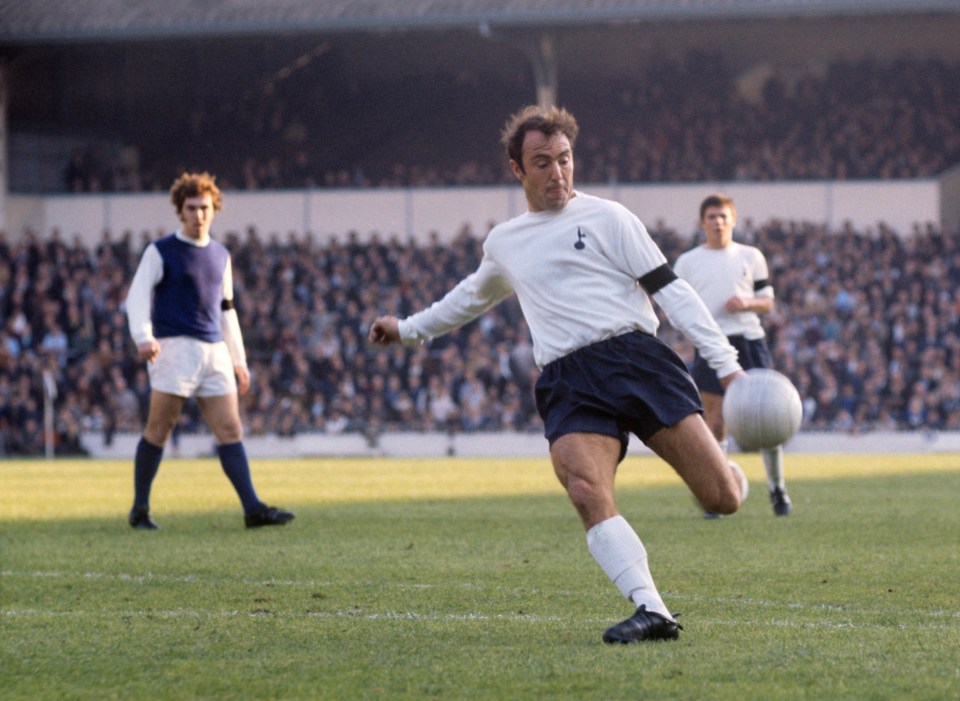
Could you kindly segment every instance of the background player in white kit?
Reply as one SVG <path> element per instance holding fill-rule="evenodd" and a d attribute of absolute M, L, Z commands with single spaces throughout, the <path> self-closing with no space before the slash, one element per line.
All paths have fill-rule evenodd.
<path fill-rule="evenodd" d="M 774 304 L 774 290 L 770 282 L 766 259 L 758 248 L 732 240 L 737 216 L 732 198 L 722 194 L 713 194 L 704 199 L 700 207 L 700 224 L 705 235 L 705 243 L 680 255 L 673 267 L 677 275 L 688 282 L 700 295 L 730 342 L 738 351 L 740 364 L 745 368 L 772 368 L 772 361 L 759 315 L 771 312 Z M 706 360 L 697 352 L 693 361 L 691 372 L 702 394 L 705 420 L 725 452 L 728 444 L 727 431 L 722 412 L 724 390 Z M 774 512 L 778 516 L 788 516 L 793 508 L 786 489 L 783 471 L 783 446 L 761 450 L 768 481 L 768 487 Z M 716 516 L 708 511 L 706 516 Z"/>
<path fill-rule="evenodd" d="M 536 388 L 537 406 L 544 423 L 555 473 L 575 506 L 586 530 L 589 551 L 625 597 L 637 607 L 634 615 L 604 632 L 604 642 L 615 643 L 678 638 L 680 628 L 658 593 L 648 567 L 646 550 L 635 531 L 619 513 L 614 498 L 614 477 L 632 431 L 675 469 L 706 510 L 733 514 L 747 494 L 743 472 L 729 463 L 702 418 L 699 393 L 677 353 L 655 337 L 658 322 L 649 297 L 655 299 L 675 325 L 691 338 L 725 385 L 743 374 L 734 351 L 694 291 L 676 276 L 638 218 L 621 205 L 573 190 L 574 150 L 578 129 L 575 118 L 563 109 L 530 106 L 510 118 L 502 134 L 511 169 L 524 188 L 528 211 L 492 229 L 484 243 L 484 256 L 477 270 L 427 309 L 402 320 L 389 316 L 375 319 L 368 340 L 383 345 L 420 342 L 463 325 L 515 292 L 533 337 L 535 361 L 543 369 Z"/>
<path fill-rule="evenodd" d="M 250 380 L 237 313 L 233 306 L 232 264 L 227 248 L 210 237 L 211 224 L 222 205 L 222 195 L 212 175 L 183 173 L 171 186 L 171 199 L 181 223 L 181 229 L 150 244 L 144 252 L 129 289 L 126 304 L 129 327 L 141 359 L 147 361 L 151 390 L 148 419 L 134 457 L 134 503 L 128 518 L 132 527 L 149 531 L 157 528 L 149 509 L 151 486 L 159 467 L 165 445 L 188 397 L 194 396 L 216 440 L 219 459 L 243 506 L 245 526 L 249 528 L 284 524 L 294 518 L 293 514 L 262 503 L 255 492 L 242 439 L 243 429 L 239 413 L 238 395 L 249 390 Z"/>

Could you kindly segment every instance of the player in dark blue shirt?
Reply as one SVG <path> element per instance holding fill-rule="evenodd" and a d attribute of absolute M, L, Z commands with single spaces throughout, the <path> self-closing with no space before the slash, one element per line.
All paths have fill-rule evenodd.
<path fill-rule="evenodd" d="M 188 397 L 194 396 L 215 438 L 221 464 L 241 500 L 247 528 L 284 524 L 293 519 L 293 514 L 261 502 L 254 489 L 244 445 L 238 397 L 249 390 L 250 378 L 237 315 L 233 305 L 232 263 L 228 250 L 210 237 L 211 223 L 222 205 L 222 196 L 212 175 L 184 173 L 171 187 L 171 198 L 181 222 L 181 229 L 147 246 L 130 286 L 126 302 L 129 326 L 141 359 L 147 361 L 151 387 L 149 414 L 135 457 L 135 495 L 128 521 L 133 528 L 151 530 L 158 528 L 149 511 L 150 489 L 159 467 L 165 445 Z"/>

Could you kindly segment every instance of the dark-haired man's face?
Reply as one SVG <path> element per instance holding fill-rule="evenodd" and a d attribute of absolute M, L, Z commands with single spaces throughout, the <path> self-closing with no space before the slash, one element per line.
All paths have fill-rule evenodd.
<path fill-rule="evenodd" d="M 208 237 L 215 213 L 211 194 L 206 194 L 201 196 L 191 197 L 185 199 L 179 214 L 182 225 L 182 231 L 185 236 L 196 241 L 205 241 Z"/>
<path fill-rule="evenodd" d="M 522 167 L 513 160 L 510 161 L 511 169 L 523 186 L 529 210 L 533 212 L 550 211 L 556 212 L 562 210 L 573 195 L 573 181 L 574 163 L 572 147 L 567 136 L 559 132 L 549 136 L 539 131 L 528 131 L 525 136 L 522 149 Z"/>
<path fill-rule="evenodd" d="M 725 248 L 731 243 L 736 222 L 736 216 L 734 210 L 726 205 L 721 206 L 710 206 L 705 209 L 701 223 L 706 239 L 707 248 Z"/>

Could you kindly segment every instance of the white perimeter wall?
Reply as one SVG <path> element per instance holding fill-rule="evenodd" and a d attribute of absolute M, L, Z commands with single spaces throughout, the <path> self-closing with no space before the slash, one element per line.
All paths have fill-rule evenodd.
<path fill-rule="evenodd" d="M 474 458 L 519 457 L 543 459 L 549 465 L 549 448 L 542 434 L 524 434 L 505 432 L 448 435 L 440 432 L 420 433 L 384 433 L 374 446 L 360 434 L 331 435 L 316 433 L 304 433 L 293 437 L 265 436 L 248 436 L 243 439 L 247 453 L 253 459 L 270 458 L 359 457 L 437 458 L 449 455 Z M 821 432 L 800 432 L 786 446 L 787 453 L 840 454 L 897 453 L 960 453 L 960 432 L 914 432 L 825 433 Z M 140 434 L 124 433 L 115 435 L 108 446 L 104 441 L 104 436 L 97 431 L 84 434 L 82 441 L 93 457 L 132 460 Z M 165 456 L 189 458 L 213 456 L 215 442 L 208 433 L 181 437 L 176 447 L 168 443 Z M 634 437 L 629 448 L 630 455 L 652 455 L 651 451 Z M 734 443 L 730 451 L 738 452 Z"/>
<path fill-rule="evenodd" d="M 466 224 L 477 234 L 484 234 L 491 224 L 501 222 L 521 212 L 524 206 L 522 189 L 517 185 L 468 188 L 435 188 L 372 190 L 325 190 L 264 192 L 226 191 L 225 206 L 214 227 L 215 234 L 230 231 L 242 232 L 253 224 L 262 235 L 297 236 L 310 231 L 319 242 L 355 231 L 362 241 L 373 235 L 425 238 L 435 231 L 441 241 L 449 241 Z M 652 229 L 659 222 L 685 235 L 695 231 L 699 203 L 705 195 L 720 190 L 735 198 L 741 223 L 747 218 L 760 224 L 773 218 L 821 223 L 837 228 L 848 221 L 860 230 L 875 228 L 881 221 L 904 235 L 916 224 L 934 223 L 952 231 L 960 220 L 960 214 L 944 195 L 940 180 L 880 181 L 775 183 L 704 183 L 673 185 L 582 186 L 583 191 L 621 201 Z M 44 239 L 56 228 L 68 242 L 78 235 L 87 244 L 97 242 L 105 229 L 116 237 L 129 229 L 137 238 L 143 232 L 169 232 L 178 225 L 166 193 L 96 195 L 8 196 L 2 226 L 13 241 L 28 227 Z"/>

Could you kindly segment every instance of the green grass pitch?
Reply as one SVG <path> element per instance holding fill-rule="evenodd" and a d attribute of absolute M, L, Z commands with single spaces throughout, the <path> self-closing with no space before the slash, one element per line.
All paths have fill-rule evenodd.
<path fill-rule="evenodd" d="M 153 513 L 162 530 L 136 533 L 125 524 L 133 487 L 130 461 L 0 461 L 0 687 L 3 699 L 444 699 L 959 699 L 960 688 L 960 455 L 788 455 L 786 466 L 796 514 L 783 520 L 772 517 L 758 455 L 736 456 L 752 481 L 752 495 L 740 513 L 719 521 L 703 520 L 685 488 L 666 465 L 653 457 L 628 456 L 618 478 L 619 508 L 643 538 L 660 591 L 686 628 L 677 642 L 611 647 L 600 642 L 603 629 L 632 611 L 590 556 L 573 510 L 544 459 L 471 460 L 321 459 L 253 461 L 254 478 L 261 498 L 296 511 L 297 519 L 286 527 L 246 531 L 235 495 L 214 460 L 166 460 L 154 486 Z"/>

